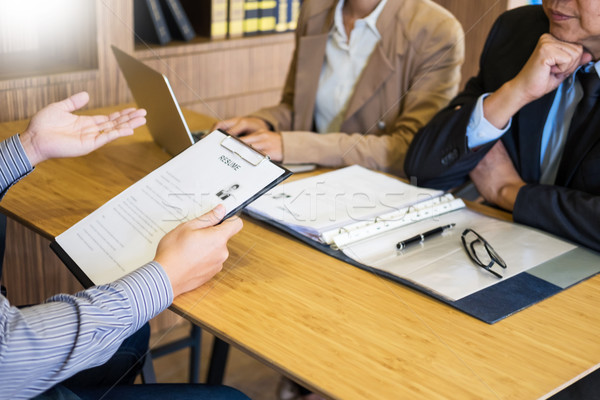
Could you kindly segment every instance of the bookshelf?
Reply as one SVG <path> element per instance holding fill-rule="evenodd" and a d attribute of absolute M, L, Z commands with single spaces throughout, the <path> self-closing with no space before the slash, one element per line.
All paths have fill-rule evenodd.
<path fill-rule="evenodd" d="M 462 74 L 461 89 L 464 88 L 466 81 L 471 77 L 476 75 L 479 69 L 479 58 L 488 35 L 489 31 L 497 17 L 503 12 L 507 10 L 507 4 L 511 0 L 435 0 L 434 1 L 447 9 L 455 15 L 457 19 L 461 22 L 465 36 L 465 61 L 462 68 Z"/>
<path fill-rule="evenodd" d="M 180 106 L 220 119 L 249 113 L 264 105 L 272 105 L 279 101 L 294 47 L 294 36 L 290 29 L 296 24 L 290 20 L 298 17 L 298 12 L 289 13 L 290 22 L 279 32 L 275 32 L 276 22 L 275 14 L 281 4 L 294 3 L 297 9 L 301 3 L 297 0 L 276 0 L 263 2 L 243 0 L 177 0 L 196 34 L 193 39 L 185 41 L 172 38 L 166 43 L 157 45 L 157 40 L 143 40 L 152 35 L 138 35 L 138 28 L 146 29 L 136 18 L 135 57 L 168 76 Z M 242 32 L 246 25 L 244 21 L 244 7 L 251 9 L 245 12 L 255 16 L 262 16 L 259 5 L 270 5 L 272 31 L 268 33 Z M 134 0 L 134 15 L 147 14 L 149 1 L 161 5 L 158 17 L 154 15 L 154 20 L 168 19 L 172 16 L 166 6 L 168 0 Z M 227 19 L 240 18 L 236 23 L 227 23 Z M 261 18 L 254 18 L 257 27 L 261 26 Z M 219 77 L 214 79 L 206 77 Z"/>
<path fill-rule="evenodd" d="M 0 122 L 28 118 L 49 102 L 59 100 L 77 91 L 86 90 L 91 94 L 89 108 L 100 107 L 129 102 L 132 98 L 110 50 L 110 45 L 114 44 L 165 73 L 173 83 L 174 91 L 184 107 L 223 118 L 252 111 L 257 107 L 278 102 L 293 50 L 294 40 L 292 32 L 221 40 L 198 37 L 189 42 L 174 40 L 165 46 L 153 44 L 147 47 L 134 41 L 134 0 L 56 0 L 66 8 L 73 6 L 78 12 L 68 14 L 74 22 L 69 25 L 65 40 L 55 45 L 62 53 L 55 49 L 44 59 L 40 58 L 41 51 L 31 49 L 26 59 L 21 51 L 13 51 L 10 63 L 7 54 L 16 46 L 27 47 L 27 41 L 19 43 L 17 35 L 0 35 L 0 107 Z M 44 36 L 42 29 L 34 34 Z M 9 0 L 0 0 L 1 5 Z"/>
<path fill-rule="evenodd" d="M 203 37 L 197 37 L 188 42 L 174 40 L 165 46 L 155 45 L 145 46 L 134 41 L 133 27 L 134 15 L 134 0 L 56 0 L 62 9 L 73 9 L 66 16 L 72 20 L 68 24 L 61 20 L 59 26 L 69 28 L 62 34 L 63 40 L 54 40 L 53 51 L 36 51 L 31 43 L 27 43 L 27 35 L 19 35 L 0 28 L 0 100 L 0 121 L 27 118 L 44 105 L 81 90 L 87 90 L 91 96 L 90 107 L 102 107 L 131 101 L 131 97 L 110 50 L 110 45 L 115 44 L 165 73 L 173 83 L 175 93 L 183 106 L 223 118 L 250 112 L 259 107 L 278 102 L 294 45 L 292 32 L 213 40 Z M 466 34 L 466 60 L 463 70 L 463 82 L 477 71 L 478 57 L 492 22 L 507 6 L 508 0 L 470 0 L 469 8 L 464 6 L 464 0 L 435 0 L 440 4 L 453 12 L 462 23 Z M 42 33 L 52 25 L 37 26 L 24 25 L 41 37 L 51 37 Z M 0 0 L 0 4 L 27 3 L 32 0 L 16 2 Z M 0 13 L 0 19 L 7 20 L 9 13 Z M 36 55 L 32 64 L 30 55 Z M 20 48 L 29 51 L 13 51 Z"/>

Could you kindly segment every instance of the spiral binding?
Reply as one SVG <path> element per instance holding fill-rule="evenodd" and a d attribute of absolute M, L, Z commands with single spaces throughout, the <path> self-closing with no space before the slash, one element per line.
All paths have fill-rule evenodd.
<path fill-rule="evenodd" d="M 343 227 L 328 231 L 321 234 L 322 241 L 336 249 L 341 249 L 349 245 L 357 242 L 400 227 L 447 213 L 465 207 L 464 203 L 461 199 L 457 199 L 451 194 L 446 194 L 441 196 L 412 205 L 377 217 L 371 221 L 363 221 L 347 225 Z"/>

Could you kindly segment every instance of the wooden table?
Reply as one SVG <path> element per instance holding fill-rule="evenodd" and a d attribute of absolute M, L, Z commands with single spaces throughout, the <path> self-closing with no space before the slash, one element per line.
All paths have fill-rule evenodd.
<path fill-rule="evenodd" d="M 310 388 L 328 397 L 344 399 L 532 399 L 548 396 L 599 367 L 600 359 L 600 276 L 596 276 L 493 325 L 483 323 L 423 294 L 376 276 L 327 256 L 269 227 L 246 219 L 244 229 L 230 241 L 230 256 L 222 272 L 205 286 L 177 298 L 172 309 L 207 330 Z M 141 127 L 134 137 L 122 139 L 91 155 L 79 159 L 50 161 L 39 166 L 31 176 L 14 187 L 0 205 L 3 212 L 48 239 L 56 236 L 133 182 L 169 158 L 150 141 L 147 131 Z M 20 123 L 0 124 L 0 135 L 5 137 L 24 126 Z M 194 128 L 206 127 L 206 121 L 189 113 L 188 120 Z"/>

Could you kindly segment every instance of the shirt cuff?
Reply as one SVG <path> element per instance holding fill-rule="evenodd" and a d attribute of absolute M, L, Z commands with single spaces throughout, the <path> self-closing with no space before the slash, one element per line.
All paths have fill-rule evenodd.
<path fill-rule="evenodd" d="M 5 195 L 7 190 L 14 184 L 30 173 L 33 169 L 33 168 L 23 148 L 18 134 L 0 142 L 0 199 Z"/>
<path fill-rule="evenodd" d="M 147 264 L 116 281 L 115 284 L 123 287 L 128 292 L 128 296 L 135 311 L 134 318 L 136 326 L 140 327 L 147 321 L 153 318 L 170 306 L 173 300 L 173 294 L 170 280 L 161 265 L 154 261 Z"/>
<path fill-rule="evenodd" d="M 472 149 L 500 138 L 510 127 L 512 122 L 512 117 L 504 129 L 498 129 L 485 118 L 483 111 L 483 100 L 491 93 L 487 93 L 480 96 L 472 113 L 466 132 L 469 149 Z"/>
<path fill-rule="evenodd" d="M 24 149 L 20 139 L 20 135 L 16 134 L 6 140 L 6 143 L 11 143 L 15 150 L 19 156 L 19 164 L 23 169 L 21 173 L 26 174 L 30 172 L 34 169 Z"/>

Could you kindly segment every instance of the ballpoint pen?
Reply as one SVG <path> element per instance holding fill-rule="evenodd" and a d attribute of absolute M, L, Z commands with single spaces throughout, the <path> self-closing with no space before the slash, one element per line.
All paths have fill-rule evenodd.
<path fill-rule="evenodd" d="M 402 250 L 411 244 L 418 242 L 423 242 L 425 239 L 434 235 L 443 233 L 445 230 L 453 228 L 456 225 L 453 223 L 447 225 L 438 227 L 417 235 L 408 239 L 398 242 L 396 246 L 398 250 Z"/>

